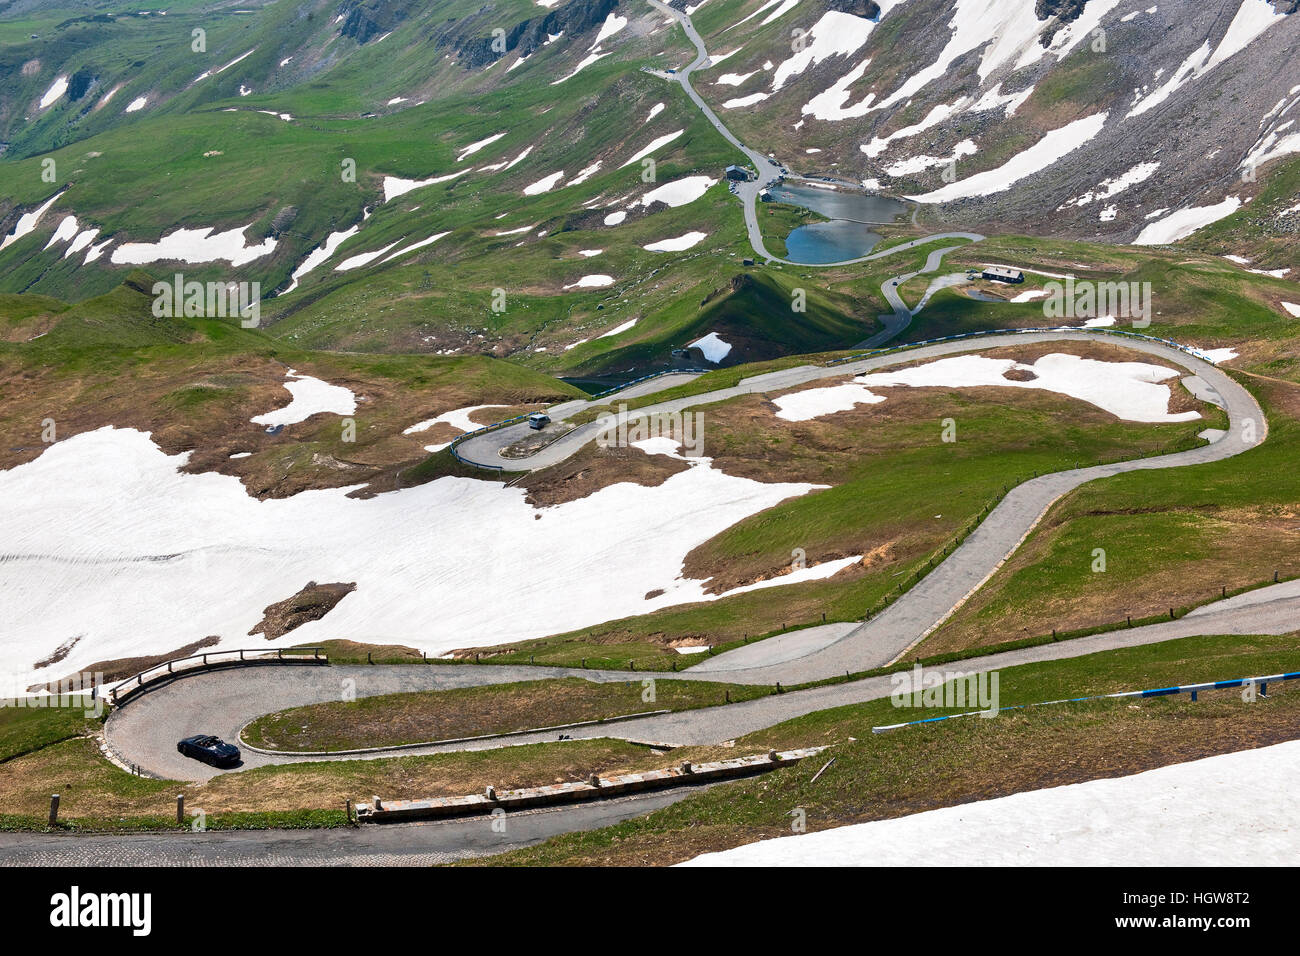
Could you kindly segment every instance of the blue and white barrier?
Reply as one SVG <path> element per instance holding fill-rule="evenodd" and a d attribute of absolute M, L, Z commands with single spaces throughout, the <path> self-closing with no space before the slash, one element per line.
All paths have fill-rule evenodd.
<path fill-rule="evenodd" d="M 1267 694 L 1267 683 L 1285 681 L 1300 678 L 1300 672 L 1288 672 L 1278 674 L 1145 690 L 1129 691 L 1003 707 L 992 710 L 972 711 L 928 718 L 889 725 L 872 727 L 872 733 L 882 733 L 904 727 L 945 721 L 957 718 L 991 714 L 1034 707 L 1119 698 L 1147 698 L 1190 693 L 1194 702 L 1199 692 L 1205 690 L 1228 689 L 1253 685 L 1259 687 L 1260 696 Z"/>

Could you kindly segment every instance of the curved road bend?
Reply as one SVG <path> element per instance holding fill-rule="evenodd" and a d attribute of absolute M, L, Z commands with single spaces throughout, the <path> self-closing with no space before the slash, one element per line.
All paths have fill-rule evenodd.
<path fill-rule="evenodd" d="M 506 458 L 500 452 L 530 435 L 528 422 L 519 423 L 471 437 L 456 444 L 456 454 L 472 464 L 511 472 L 536 471 L 565 460 L 598 435 L 602 427 L 594 421 L 582 425 L 527 458 Z M 854 347 L 874 348 L 884 344 L 909 326 L 913 315 L 895 289 L 915 276 L 937 270 L 944 255 L 960 247 L 954 246 L 930 251 L 923 269 L 888 279 L 881 285 L 882 293 L 894 311 L 880 316 L 885 328 Z M 553 421 L 559 422 L 593 408 L 665 390 L 693 379 L 701 373 L 678 373 L 661 376 L 599 399 L 568 401 L 547 410 Z M 820 366 L 802 366 L 743 379 L 737 387 L 708 393 L 710 401 L 719 401 L 742 394 L 794 387 L 817 378 L 841 373 Z M 945 233 L 908 241 L 865 259 L 879 258 L 945 238 L 983 239 L 974 233 Z M 643 408 L 622 421 L 645 416 L 652 410 Z M 700 404 L 700 396 L 684 400 L 689 404 Z M 660 405 L 650 407 L 655 411 L 664 411 Z M 842 366 L 847 369 L 857 368 L 857 364 Z"/>
<path fill-rule="evenodd" d="M 177 740 L 196 734 L 214 734 L 234 743 L 244 725 L 262 715 L 303 705 L 343 700 L 345 689 L 359 697 L 393 693 L 452 689 L 531 680 L 578 676 L 597 681 L 640 681 L 648 675 L 523 665 L 333 665 L 326 667 L 261 667 L 225 669 L 198 673 L 151 690 L 113 712 L 104 727 L 108 742 L 119 756 L 155 775 L 173 779 L 206 780 L 225 772 L 180 755 L 176 750 Z M 457 744 L 405 749 L 364 755 L 310 756 L 270 756 L 242 747 L 243 769 L 290 762 L 367 759 L 458 750 L 488 749 L 557 739 L 558 731 Z"/>
<path fill-rule="evenodd" d="M 1072 470 L 1039 477 L 1015 487 L 948 558 L 877 617 L 858 625 L 835 625 L 774 638 L 717 656 L 677 675 L 732 683 L 793 684 L 869 669 L 895 660 L 950 616 L 1016 549 L 1055 500 L 1089 480 L 1132 471 L 1185 466 L 1225 459 L 1253 447 L 1266 438 L 1266 418 L 1252 396 L 1217 367 L 1162 343 L 1125 339 L 1130 347 L 1186 368 L 1216 390 L 1231 418 L 1228 433 L 1215 443 L 1164 456 Z M 289 706 L 341 698 L 341 679 L 354 676 L 360 695 L 578 674 L 600 680 L 642 679 L 626 672 L 600 672 L 508 666 L 406 668 L 388 675 L 383 668 L 269 669 L 200 675 L 154 691 L 113 716 L 106 729 L 111 743 L 123 757 L 159 775 L 192 777 L 212 772 L 174 754 L 174 741 L 187 733 L 210 732 L 231 738 L 248 719 Z M 718 742 L 800 713 L 864 699 L 873 684 L 861 682 L 691 713 L 666 715 L 573 732 L 573 736 L 612 736 L 677 743 Z M 1287 632 L 1295 627 L 1291 613 L 1300 602 L 1283 584 L 1212 607 L 1178 621 L 1120 632 L 1112 640 L 1139 642 L 1208 633 Z M 882 367 L 978 349 L 979 338 L 915 348 L 905 353 L 868 358 L 836 368 L 802 367 L 753 378 L 731 388 L 650 406 L 639 413 L 676 410 L 752 391 L 763 391 L 831 375 L 844 376 Z M 1098 332 L 1054 331 L 989 337 L 998 346 L 1057 340 L 1096 341 Z M 1097 641 L 1088 638 L 1025 651 L 1024 661 L 1087 653 Z M 556 739 L 549 733 L 468 746 L 478 747 Z M 285 761 L 249 753 L 249 764 Z M 561 455 L 568 437 L 545 451 Z M 1253 420 L 1256 436 L 1247 442 L 1246 423 Z M 427 749 L 464 749 L 464 744 Z"/>
<path fill-rule="evenodd" d="M 883 612 L 819 650 L 798 659 L 800 680 L 818 679 L 893 663 L 947 620 L 1011 556 L 1055 501 L 1091 480 L 1125 473 L 1195 465 L 1226 459 L 1256 447 L 1267 438 L 1267 419 L 1254 397 L 1226 373 L 1215 366 L 1178 349 L 1153 341 L 1125 338 L 1126 346 L 1179 366 L 1205 381 L 1217 392 L 1229 417 L 1228 433 L 1216 442 L 1173 454 L 1076 469 L 1039 476 L 1014 487 L 955 551 Z M 790 680 L 788 663 L 735 669 L 729 673 L 734 680 L 761 683 Z M 1087 339 L 1087 332 L 1047 332 L 999 337 L 1003 344 L 1012 345 L 1038 341 Z M 970 340 L 916 349 L 901 355 L 918 358 L 969 350 Z"/>
<path fill-rule="evenodd" d="M 358 697 L 403 689 L 433 689 L 579 674 L 592 680 L 692 679 L 737 680 L 742 670 L 639 674 L 502 666 L 336 666 L 302 669 L 253 668 L 243 671 L 219 671 L 187 677 L 131 703 L 112 715 L 105 730 L 113 747 L 150 772 L 178 780 L 206 780 L 221 772 L 175 754 L 175 739 L 192 733 L 213 732 L 232 740 L 246 722 L 264 714 L 300 704 L 338 700 L 342 680 L 354 679 Z M 1284 634 L 1295 630 L 1300 607 L 1300 580 L 1264 588 L 1199 609 L 1177 620 L 987 655 L 943 667 L 948 678 L 1200 635 L 1239 634 Z M 677 745 L 716 745 L 814 711 L 884 698 L 894 691 L 894 677 L 883 675 L 846 683 L 776 694 L 741 703 L 647 717 L 565 731 L 575 739 L 607 738 L 656 741 Z M 454 745 L 406 749 L 397 753 L 411 755 L 453 750 L 486 749 L 557 740 L 557 732 Z M 318 757 L 270 757 L 245 750 L 245 767 L 322 760 Z M 798 660 L 783 672 L 788 684 L 800 679 Z M 391 752 L 323 759 L 377 759 L 395 755 Z M 773 638 L 743 650 L 757 649 L 779 638 Z M 904 673 L 902 688 L 910 690 L 910 677 Z M 0 834 L 0 856 L 5 845 Z"/>
<path fill-rule="evenodd" d="M 725 682 L 799 682 L 872 667 L 895 659 L 946 620 L 1010 555 L 1056 499 L 1087 481 L 1129 471 L 1181 466 L 1219 460 L 1249 449 L 1266 438 L 1266 419 L 1251 395 L 1216 367 L 1160 343 L 1131 340 L 1129 346 L 1176 363 L 1210 383 L 1223 399 L 1231 424 L 1228 434 L 1216 443 L 1168 456 L 1050 474 L 1017 486 L 948 560 L 876 618 L 846 632 L 840 627 L 822 629 L 830 643 L 787 661 L 774 661 L 770 645 L 755 659 L 753 647 L 717 657 L 692 674 Z M 105 730 L 117 751 L 149 770 L 186 779 L 208 770 L 188 761 L 180 774 L 167 760 L 187 721 L 206 730 L 225 720 L 230 738 L 247 719 L 298 703 L 337 699 L 344 668 L 330 668 L 328 673 L 295 671 L 290 682 L 307 673 L 313 686 L 295 685 L 289 694 L 270 685 L 289 674 L 259 669 L 239 676 L 240 696 L 221 686 L 225 674 L 198 675 L 153 693 L 115 715 Z M 1203 609 L 1180 620 L 972 659 L 957 674 L 1084 655 L 1098 651 L 1208 633 L 1284 633 L 1293 629 L 1300 598 L 1293 586 L 1277 585 Z M 573 737 L 610 736 L 685 744 L 717 743 L 814 710 L 888 696 L 894 686 L 889 676 L 768 697 L 729 706 L 643 718 L 614 725 L 574 730 Z M 805 366 L 746 379 L 736 387 L 639 409 L 637 415 L 673 411 L 746 393 L 787 388 L 825 377 L 859 374 L 876 368 L 979 348 L 977 339 L 923 347 L 898 356 L 883 356 L 831 369 Z M 514 440 L 508 428 L 463 442 L 458 450 L 481 454 L 511 471 L 530 470 L 565 459 L 594 436 L 592 426 L 583 426 L 532 458 L 513 463 L 499 458 L 499 449 Z M 508 681 L 527 676 L 562 676 L 556 668 L 411 668 L 396 686 L 419 675 L 443 687 Z M 746 153 L 761 171 L 774 165 L 736 140 L 691 87 L 687 76 L 709 58 L 688 17 L 654 0 L 648 1 L 682 23 L 700 55 L 677 79 L 726 139 Z M 997 336 L 999 346 L 1046 340 L 1089 340 L 1095 337 L 1079 331 Z M 4 838 L 0 848 L 7 851 L 29 842 L 31 852 L 50 852 L 50 838 L 23 835 Z M 753 211 L 756 186 L 746 205 L 747 226 L 756 252 L 766 255 Z M 384 693 L 382 669 L 362 668 L 358 679 L 381 678 L 357 693 Z M 944 236 L 919 239 L 855 261 L 879 258 Z M 627 680 L 627 673 L 582 671 L 594 679 Z M 575 402 L 554 410 L 569 415 L 593 403 Z M 264 855 L 268 840 L 254 835 L 255 856 Z M 122 853 L 130 838 L 102 838 Z M 923 271 L 933 271 L 945 250 L 935 251 Z M 1246 441 L 1245 422 L 1252 419 L 1259 435 Z M 167 727 L 167 742 L 156 739 L 157 727 Z M 206 835 L 217 845 L 234 835 Z M 631 816 L 648 809 L 648 803 L 638 802 Z M 657 381 L 641 395 L 669 386 Z M 510 744 L 548 735 L 508 738 Z M 249 754 L 249 764 L 273 759 Z M 465 849 L 465 840 L 456 838 L 457 853 Z M 947 234 L 978 241 L 976 234 Z M 158 860 L 157 847 L 143 857 Z M 556 833 L 578 828 L 567 822 Z M 589 808 L 573 808 L 553 819 Z"/>
<path fill-rule="evenodd" d="M 1181 350 L 1156 341 L 1124 337 L 1125 346 L 1183 368 L 1216 390 L 1230 419 L 1228 433 L 1216 442 L 1175 454 L 1064 471 L 1031 479 L 1012 489 L 981 524 L 945 561 L 875 618 L 864 623 L 820 649 L 798 658 L 797 679 L 790 661 L 728 671 L 730 680 L 758 683 L 797 682 L 868 669 L 894 661 L 940 625 L 1003 564 L 1057 499 L 1088 481 L 1128 472 L 1187 466 L 1225 459 L 1255 447 L 1267 437 L 1267 421 L 1257 401 L 1224 371 Z M 622 417 L 672 413 L 746 394 L 780 390 L 824 378 L 856 375 L 884 367 L 976 350 L 983 344 L 1010 346 L 1050 341 L 1097 341 L 1095 332 L 1061 330 L 990 336 L 986 344 L 977 338 L 933 344 L 894 354 L 871 357 L 836 367 L 801 366 L 743 380 L 735 386 L 643 407 Z M 543 451 L 542 465 L 564 459 L 597 435 L 602 425 L 593 421 L 576 429 Z M 461 454 L 490 458 L 502 432 L 493 432 L 460 445 Z M 508 463 L 515 470 L 532 468 L 533 458 Z M 725 655 L 709 663 L 716 668 Z"/>
<path fill-rule="evenodd" d="M 939 270 L 944 254 L 957 250 L 961 246 L 947 246 L 930 252 L 923 268 L 887 279 L 881 284 L 881 292 L 893 311 L 879 317 L 884 326 L 880 331 L 861 342 L 854 348 L 865 349 L 876 348 L 892 340 L 909 326 L 918 309 L 914 310 L 907 306 L 898 291 L 899 287 L 917 276 Z M 909 247 L 943 237 L 930 236 L 904 245 Z M 964 235 L 974 241 L 983 238 L 973 233 Z M 898 246 L 885 251 L 892 252 L 905 247 Z"/>
<path fill-rule="evenodd" d="M 690 80 L 691 73 L 712 65 L 709 54 L 689 15 L 658 0 L 646 0 L 654 7 L 678 22 L 697 51 L 696 58 L 689 64 L 667 78 L 677 82 L 689 98 L 722 136 L 751 160 L 757 173 L 755 180 L 735 184 L 736 192 L 742 203 L 749 242 L 757 255 L 784 264 L 814 268 L 836 267 L 871 261 L 936 240 L 961 238 L 976 242 L 986 238 L 978 233 L 960 232 L 940 233 L 898 245 L 883 251 L 851 259 L 825 263 L 796 263 L 774 255 L 766 249 L 758 222 L 756 210 L 759 192 L 769 183 L 782 175 L 781 167 L 770 158 L 742 143 L 720 119 L 694 88 Z M 888 281 L 882 288 L 897 314 L 906 313 L 910 320 L 910 311 L 887 291 Z M 923 273 L 937 269 L 938 259 L 932 255 Z M 897 285 L 920 273 L 912 273 L 892 280 Z"/>

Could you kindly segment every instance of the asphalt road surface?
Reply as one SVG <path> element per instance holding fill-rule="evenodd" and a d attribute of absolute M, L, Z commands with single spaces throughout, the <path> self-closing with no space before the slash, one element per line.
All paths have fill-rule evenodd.
<path fill-rule="evenodd" d="M 79 867 L 184 866 L 304 866 L 431 865 L 498 853 L 538 843 L 558 834 L 596 829 L 651 812 L 684 798 L 698 786 L 566 807 L 510 813 L 503 818 L 484 816 L 441 821 L 368 825 L 358 828 L 259 831 L 253 830 L 210 831 L 195 833 L 82 834 L 0 833 L 0 866 L 75 866 Z"/>
<path fill-rule="evenodd" d="M 1159 342 L 1125 339 L 1126 346 L 1185 368 L 1217 393 L 1231 421 L 1227 435 L 1213 443 L 1166 456 L 1075 469 L 1034 478 L 1013 488 L 972 535 L 939 566 L 878 616 L 861 624 L 799 632 L 709 659 L 699 670 L 675 675 L 735 683 L 793 684 L 876 667 L 897 659 L 944 621 L 1000 567 L 1057 499 L 1088 481 L 1126 472 L 1192 466 L 1248 451 L 1267 438 L 1266 416 L 1248 392 L 1215 366 Z M 80 836 L 0 833 L 0 863 L 157 864 L 439 862 L 541 841 L 554 834 L 602 826 L 680 799 L 684 790 L 592 804 L 512 815 L 506 834 L 493 833 L 486 818 L 348 830 Z M 641 680 L 645 675 L 527 667 L 410 665 L 402 667 L 266 667 L 194 675 L 147 694 L 115 713 L 105 730 L 112 749 L 150 772 L 178 779 L 206 779 L 219 772 L 175 754 L 175 740 L 194 732 L 218 733 L 232 740 L 246 721 L 267 712 L 316 701 L 340 699 L 342 681 L 353 681 L 358 695 L 496 683 L 577 673 L 596 680 Z M 952 665 L 951 676 L 1203 634 L 1284 633 L 1296 627 L 1300 585 L 1291 583 L 1258 590 L 1202 609 L 1179 620 L 978 658 Z M 607 736 L 682 744 L 716 744 L 811 711 L 888 696 L 895 687 L 889 676 L 782 694 L 727 706 L 655 716 L 572 732 L 575 737 Z M 784 390 L 824 378 L 841 378 L 888 366 L 976 350 L 982 342 L 969 338 L 833 367 L 803 366 L 752 377 L 733 387 L 637 409 L 635 417 L 672 412 L 745 394 Z M 754 210 L 758 190 L 780 170 L 767 158 L 739 143 L 691 87 L 689 77 L 709 56 L 685 13 L 648 1 L 681 23 L 699 54 L 675 79 L 723 136 L 747 154 L 761 174 L 755 183 L 739 184 L 751 245 L 766 257 Z M 502 460 L 499 451 L 519 437 L 507 428 L 461 442 L 461 457 L 513 471 L 533 470 L 564 460 L 597 434 L 601 426 L 590 422 L 526 459 Z M 1061 331 L 992 336 L 988 343 L 1001 346 L 1049 341 L 1096 341 L 1096 333 Z M 895 336 L 912 316 L 890 281 L 884 289 L 895 319 L 880 335 Z M 977 234 L 951 233 L 919 239 L 852 262 L 874 259 L 941 238 L 981 239 Z M 556 739 L 548 733 L 455 746 L 460 749 Z M 553 419 L 575 414 L 592 404 L 576 401 L 552 410 Z M 638 395 L 669 387 L 676 381 L 660 379 L 638 386 Z M 287 761 L 249 752 L 246 766 Z M 923 271 L 934 271 L 948 248 L 932 251 Z M 899 284 L 919 273 L 896 277 Z"/>

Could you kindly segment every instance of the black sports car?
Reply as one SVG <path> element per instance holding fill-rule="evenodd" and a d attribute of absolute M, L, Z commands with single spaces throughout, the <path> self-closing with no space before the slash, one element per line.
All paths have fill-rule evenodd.
<path fill-rule="evenodd" d="M 225 767 L 234 766 L 240 763 L 240 750 L 236 747 L 212 735 L 198 735 L 181 740 L 177 745 L 177 752 L 217 767 Z"/>

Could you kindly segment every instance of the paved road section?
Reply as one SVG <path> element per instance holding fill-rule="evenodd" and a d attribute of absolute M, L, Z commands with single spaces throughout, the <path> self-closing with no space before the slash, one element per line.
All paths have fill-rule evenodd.
<path fill-rule="evenodd" d="M 484 665 L 442 666 L 434 665 L 336 666 L 302 669 L 257 668 L 214 672 L 188 677 L 130 703 L 111 717 L 105 730 L 113 746 L 152 773 L 184 780 L 206 780 L 221 772 L 175 754 L 175 739 L 192 733 L 213 732 L 231 739 L 246 722 L 265 713 L 301 704 L 338 700 L 345 681 L 350 681 L 358 697 L 401 690 L 436 689 L 580 674 L 592 680 L 704 679 L 730 683 L 742 671 L 680 672 L 672 675 Z M 1207 606 L 1177 620 L 983 656 L 943 667 L 949 678 L 1032 663 L 1064 659 L 1198 635 L 1287 633 L 1296 630 L 1300 615 L 1300 582 L 1289 582 L 1260 589 Z M 687 745 L 719 744 L 810 712 L 887 697 L 895 690 L 894 677 L 886 675 L 841 684 L 777 694 L 732 705 L 661 715 L 565 731 L 577 740 L 603 737 Z M 489 748 L 558 740 L 557 732 L 400 751 L 404 754 Z M 246 767 L 323 759 L 271 757 L 245 751 Z M 325 759 L 370 759 L 391 755 L 382 754 Z M 781 640 L 775 637 L 753 647 Z"/>
<path fill-rule="evenodd" d="M 498 853 L 538 843 L 563 833 L 596 829 L 670 805 L 701 787 L 686 788 L 574 806 L 517 812 L 496 819 L 486 816 L 420 823 L 384 824 L 325 830 L 211 831 L 200 833 L 82 834 L 0 833 L 0 866 L 302 866 L 431 865 Z"/>
<path fill-rule="evenodd" d="M 264 714 L 304 705 L 392 693 L 452 689 L 528 680 L 579 676 L 598 681 L 636 681 L 638 687 L 643 675 L 544 667 L 497 665 L 411 665 L 335 665 L 327 667 L 233 668 L 196 674 L 146 692 L 112 713 L 105 727 L 106 739 L 117 756 L 155 776 L 192 781 L 206 780 L 225 772 L 176 753 L 178 740 L 197 734 L 214 734 L 234 743 L 243 725 Z M 308 760 L 365 759 L 459 750 L 472 750 L 557 740 L 558 732 L 357 755 L 287 757 L 266 755 L 243 747 L 243 769 Z"/>
<path fill-rule="evenodd" d="M 662 75 L 678 84 L 716 130 L 751 161 L 757 173 L 756 180 L 733 184 L 742 203 L 748 239 L 756 255 L 777 262 L 805 267 L 828 268 L 867 262 L 935 240 L 958 238 L 979 241 L 986 237 L 975 233 L 959 232 L 938 234 L 895 246 L 885 251 L 836 262 L 820 263 L 798 263 L 778 257 L 767 250 L 760 230 L 756 211 L 759 193 L 783 174 L 781 166 L 769 157 L 741 142 L 720 119 L 694 88 L 691 82 L 691 74 L 712 65 L 710 56 L 689 15 L 657 0 L 646 0 L 654 7 L 678 22 L 697 51 L 696 59 L 675 73 Z M 919 273 L 913 273 L 899 279 L 898 284 Z M 928 265 L 922 272 L 932 271 L 938 265 Z M 907 309 L 892 302 L 896 312 Z"/>
<path fill-rule="evenodd" d="M 958 246 L 948 246 L 929 252 L 923 269 L 886 279 L 881 286 L 882 294 L 892 309 L 891 313 L 881 315 L 880 319 L 884 326 L 880 331 L 865 340 L 856 347 L 865 349 L 878 347 L 892 340 L 910 325 L 916 312 L 905 304 L 897 289 L 915 276 L 939 270 L 944 255 L 962 247 Z M 884 255 L 939 239 L 960 236 L 979 242 L 983 237 L 977 234 L 967 233 L 963 234 L 946 234 L 926 237 L 897 247 L 893 247 L 877 255 Z"/>
<path fill-rule="evenodd" d="M 857 626 L 783 636 L 702 662 L 698 677 L 722 682 L 791 685 L 870 669 L 895 660 L 948 618 L 1016 549 L 1056 499 L 1087 481 L 1131 471 L 1187 466 L 1219 460 L 1251 449 L 1267 436 L 1264 414 L 1251 395 L 1221 370 L 1174 347 L 1157 342 L 1125 338 L 1131 348 L 1187 368 L 1221 397 L 1230 419 L 1229 433 L 1217 442 L 1171 455 L 1071 470 L 1032 479 L 1011 490 L 974 533 L 939 566 L 878 616 Z M 153 692 L 114 715 L 108 726 L 109 741 L 123 758 L 157 774 L 195 780 L 214 772 L 174 753 L 175 740 L 193 733 L 216 733 L 231 739 L 245 721 L 268 712 L 315 701 L 341 699 L 341 679 L 355 680 L 357 695 L 460 686 L 580 673 L 555 668 L 410 666 L 389 674 L 377 669 L 260 669 L 228 672 L 187 679 Z M 899 354 L 872 357 L 833 368 L 804 366 L 752 377 L 734 387 L 648 406 L 638 413 L 670 412 L 751 392 L 776 391 L 819 378 L 857 374 L 886 366 L 972 351 L 980 341 L 969 339 L 922 347 Z M 1296 599 L 1286 591 L 1274 603 L 1261 605 L 1266 590 L 1215 617 L 1206 612 L 1167 625 L 1168 637 L 1233 631 L 1232 623 L 1250 617 L 1254 629 L 1276 631 L 1281 613 L 1287 630 L 1295 626 L 1290 610 Z M 675 743 L 698 742 L 693 734 L 674 736 L 680 728 L 700 719 L 717 730 L 715 743 L 765 724 L 729 724 L 715 707 L 702 715 L 652 718 L 589 731 L 574 736 L 610 735 Z M 1096 341 L 1097 333 L 1066 330 L 990 337 L 990 343 L 1003 346 L 1051 341 Z M 554 456 L 572 452 L 590 437 L 579 434 L 585 426 L 546 449 Z M 207 687 L 220 688 L 205 705 L 191 706 Z M 595 679 L 628 679 L 629 674 L 580 672 Z M 250 766 L 273 759 L 249 753 Z M 783 719 L 788 711 L 778 710 L 773 719 Z M 1214 620 L 1214 630 L 1199 629 Z M 533 742 L 525 736 L 509 742 Z M 477 437 L 488 441 L 499 432 Z"/>
<path fill-rule="evenodd" d="M 941 564 L 882 613 L 831 644 L 796 660 L 728 670 L 726 680 L 757 683 L 800 683 L 873 668 L 893 661 L 940 625 L 1009 558 L 1055 500 L 1088 481 L 1129 472 L 1189 466 L 1221 460 L 1251 450 L 1268 436 L 1265 414 L 1251 394 L 1219 368 L 1163 342 L 1130 337 L 1112 338 L 1130 349 L 1186 369 L 1219 396 L 1231 422 L 1227 434 L 1214 443 L 1170 455 L 1075 469 L 1034 478 L 1012 489 L 973 534 Z M 940 343 L 835 366 L 801 366 L 744 379 L 735 386 L 650 405 L 617 417 L 621 419 L 682 412 L 690 408 L 753 393 L 777 392 L 826 378 L 841 378 L 906 363 L 977 351 L 982 340 L 974 338 Z M 533 457 L 510 463 L 523 470 L 540 459 L 543 466 L 565 459 L 607 427 L 594 422 L 579 427 Z M 1054 341 L 1098 341 L 1097 332 L 1061 330 L 990 336 L 984 344 L 1006 347 Z M 500 432 L 488 432 L 461 445 L 461 455 L 487 456 Z M 729 665 L 728 655 L 721 655 L 710 665 L 716 670 Z M 753 653 L 747 647 L 733 653 Z"/>
<path fill-rule="evenodd" d="M 678 83 L 686 94 L 714 127 L 724 138 L 748 157 L 757 172 L 757 179 L 736 184 L 736 193 L 742 202 L 747 233 L 751 245 L 757 255 L 767 259 L 785 262 L 766 250 L 758 223 L 756 208 L 758 193 L 781 175 L 781 167 L 768 157 L 744 145 L 725 125 L 692 86 L 689 76 L 696 70 L 710 65 L 710 57 L 701 38 L 688 15 L 657 0 L 647 0 L 654 8 L 678 21 L 697 51 L 696 59 L 674 74 L 664 74 L 670 79 Z"/>
<path fill-rule="evenodd" d="M 1013 488 L 978 527 L 949 557 L 884 611 L 839 640 L 795 662 L 728 671 L 728 679 L 756 683 L 808 681 L 881 666 L 894 661 L 938 627 L 1002 566 L 1054 502 L 1073 489 L 1095 479 L 1131 472 L 1190 466 L 1224 459 L 1256 448 L 1268 435 L 1265 415 L 1253 396 L 1222 370 L 1181 350 L 1150 340 L 1124 339 L 1130 348 L 1188 369 L 1211 386 L 1222 399 L 1231 424 L 1226 435 L 1214 443 L 1168 455 L 1076 469 L 1033 478 Z M 1026 344 L 1034 341 L 1087 338 L 1087 333 L 1057 332 L 1005 336 L 1004 344 Z M 918 358 L 969 350 L 969 343 L 945 343 L 904 354 Z M 725 663 L 726 654 L 716 660 Z"/>
<path fill-rule="evenodd" d="M 781 664 L 806 656 L 834 643 L 854 631 L 858 626 L 856 622 L 838 622 L 801 629 L 746 645 L 719 655 L 707 657 L 689 668 L 692 676 L 707 676 L 712 680 L 717 673 Z"/>

